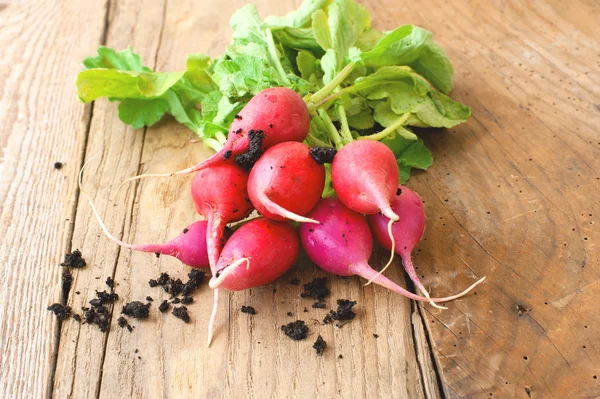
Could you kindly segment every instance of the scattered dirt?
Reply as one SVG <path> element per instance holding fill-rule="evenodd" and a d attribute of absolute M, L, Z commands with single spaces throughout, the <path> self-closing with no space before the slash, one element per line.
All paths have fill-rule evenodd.
<path fill-rule="evenodd" d="M 321 335 L 318 335 L 317 339 L 313 345 L 313 347 L 316 351 L 318 355 L 322 355 L 327 345 L 325 341 L 323 339 Z"/>
<path fill-rule="evenodd" d="M 262 142 L 265 136 L 264 132 L 261 130 L 250 130 L 248 133 L 250 144 L 248 151 L 238 155 L 235 158 L 235 163 L 239 166 L 246 170 L 250 170 L 254 164 L 259 158 L 262 154 Z"/>
<path fill-rule="evenodd" d="M 250 306 L 242 306 L 241 308 L 241 312 L 244 313 L 251 314 L 249 315 L 254 315 L 257 313 L 254 307 Z"/>
<path fill-rule="evenodd" d="M 182 319 L 185 323 L 189 323 L 190 321 L 190 317 L 187 310 L 187 307 L 183 306 L 179 306 L 181 307 L 175 307 L 172 312 L 173 315 L 178 318 Z"/>
<path fill-rule="evenodd" d="M 319 164 L 332 163 L 334 158 L 337 153 L 336 149 L 332 147 L 312 147 L 310 150 L 310 154 L 313 159 Z"/>
<path fill-rule="evenodd" d="M 141 302 L 137 301 L 133 301 L 126 304 L 123 308 L 121 312 L 122 314 L 138 319 L 144 319 L 148 318 L 149 314 L 149 309 L 151 305 L 150 303 L 145 304 Z"/>
<path fill-rule="evenodd" d="M 63 305 L 59 303 L 55 303 L 50 306 L 46 309 L 48 310 L 54 313 L 54 314 L 59 321 L 62 321 L 68 319 L 71 315 L 71 307 Z"/>
<path fill-rule="evenodd" d="M 76 250 L 71 253 L 65 254 L 64 257 L 63 263 L 61 263 L 61 266 L 64 266 L 72 268 L 82 268 L 86 266 L 86 262 L 82 257 L 82 253 L 78 250 Z"/>
<path fill-rule="evenodd" d="M 309 330 L 305 322 L 301 320 L 297 320 L 297 321 L 289 323 L 281 326 L 281 330 L 285 333 L 285 335 L 294 340 L 302 340 L 306 338 Z"/>
<path fill-rule="evenodd" d="M 163 313 L 167 311 L 169 309 L 170 305 L 167 300 L 163 300 L 161 304 L 160 304 L 158 308 L 161 313 Z"/>
<path fill-rule="evenodd" d="M 327 281 L 327 278 L 314 278 L 311 282 L 304 284 L 303 283 L 304 291 L 302 294 L 301 292 L 301 297 L 306 298 L 313 298 L 322 301 L 330 295 L 330 291 L 326 285 Z"/>

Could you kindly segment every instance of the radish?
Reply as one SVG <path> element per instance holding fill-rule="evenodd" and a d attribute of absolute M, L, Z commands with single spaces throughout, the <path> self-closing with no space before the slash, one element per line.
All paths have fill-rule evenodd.
<path fill-rule="evenodd" d="M 484 280 L 484 277 L 459 294 L 443 298 L 429 298 L 416 295 L 396 284 L 370 267 L 368 262 L 372 249 L 372 238 L 366 217 L 346 207 L 339 199 L 334 197 L 321 200 L 308 215 L 321 223 L 317 225 L 301 224 L 300 229 L 300 237 L 303 248 L 310 259 L 321 268 L 326 271 L 339 276 L 346 276 L 357 275 L 362 277 L 404 296 L 417 301 L 429 301 L 434 307 L 443 308 L 435 302 L 446 302 L 463 296 Z M 226 245 L 230 245 L 233 235 Z"/>
<path fill-rule="evenodd" d="M 310 126 L 310 118 L 307 107 L 301 96 L 292 90 L 284 87 L 275 87 L 266 89 L 256 94 L 244 107 L 235 118 L 230 127 L 226 142 L 218 152 L 201 162 L 191 167 L 176 172 L 164 174 L 144 174 L 127 179 L 123 183 L 145 177 L 166 177 L 191 173 L 208 167 L 222 164 L 226 162 L 232 162 L 237 159 L 248 166 L 248 160 L 239 157 L 251 150 L 250 158 L 256 160 L 262 151 L 278 143 L 289 141 L 301 142 L 306 139 Z M 252 146 L 252 141 L 258 145 Z"/>
<path fill-rule="evenodd" d="M 313 208 L 321 197 L 325 182 L 325 169 L 323 165 L 317 163 L 311 155 L 310 149 L 307 145 L 297 142 L 283 142 L 275 145 L 267 150 L 256 163 L 250 173 L 248 183 L 248 193 L 252 203 L 259 213 L 270 219 L 281 221 L 289 219 L 301 222 L 316 222 L 302 216 Z"/>
<path fill-rule="evenodd" d="M 208 285 L 214 289 L 216 298 L 221 287 L 233 291 L 237 291 L 264 285 L 270 283 L 285 273 L 292 266 L 298 255 L 300 246 L 297 233 L 289 223 L 272 221 L 264 218 L 257 218 L 246 223 L 234 232 L 222 251 L 211 280 Z M 215 319 L 211 317 L 208 336 L 208 346 L 212 340 Z M 247 267 L 239 267 L 243 265 Z"/>
<path fill-rule="evenodd" d="M 293 226 L 286 222 L 279 222 L 260 217 L 252 220 L 245 224 L 235 231 L 227 242 L 222 251 L 216 267 L 216 273 L 208 284 L 212 288 L 223 288 L 233 291 L 237 291 L 269 284 L 285 273 L 294 263 L 298 255 L 300 247 L 298 235 Z M 238 267 L 243 265 L 247 267 Z"/>
<path fill-rule="evenodd" d="M 240 167 L 232 163 L 226 163 L 219 165 L 214 165 L 201 170 L 193 177 L 191 189 L 192 196 L 197 212 L 206 217 L 208 223 L 207 232 L 205 239 L 211 271 L 214 277 L 216 272 L 215 268 L 224 242 L 224 231 L 227 223 L 241 220 L 245 218 L 252 212 L 253 208 L 248 197 L 247 190 L 248 173 Z M 215 290 L 213 308 L 209 324 L 209 337 L 212 337 L 212 330 L 217 314 L 219 299 L 219 290 Z"/>
<path fill-rule="evenodd" d="M 394 154 L 391 149 L 381 142 L 369 140 L 357 140 L 346 145 L 336 154 L 331 167 L 331 176 L 333 186 L 341 202 L 347 207 L 356 212 L 366 214 L 376 214 L 380 212 L 389 218 L 388 231 L 390 238 L 392 237 L 391 225 L 400 218 L 390 206 L 395 196 L 399 179 L 398 165 Z M 392 263 L 394 256 L 394 241 L 392 240 L 392 246 L 390 259 L 383 269 L 384 270 Z"/>
<path fill-rule="evenodd" d="M 405 270 L 415 285 L 425 297 L 429 298 L 429 294 L 421 282 L 416 272 L 411 259 L 411 254 L 414 247 L 418 244 L 422 237 L 425 229 L 426 219 L 424 208 L 420 197 L 415 192 L 404 186 L 399 185 L 396 195 L 392 203 L 392 208 L 396 214 L 400 215 L 400 220 L 392 225 L 393 242 L 389 237 L 386 226 L 390 223 L 387 217 L 378 214 L 369 216 L 368 219 L 375 240 L 383 247 L 387 249 L 395 248 L 395 252 L 401 256 Z"/>

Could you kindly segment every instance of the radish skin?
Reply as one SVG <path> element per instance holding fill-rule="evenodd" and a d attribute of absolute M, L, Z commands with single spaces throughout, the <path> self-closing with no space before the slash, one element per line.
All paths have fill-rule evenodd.
<path fill-rule="evenodd" d="M 328 198 L 320 201 L 314 209 L 309 213 L 310 217 L 320 221 L 319 225 L 301 224 L 300 229 L 300 237 L 303 248 L 311 260 L 321 268 L 326 271 L 339 276 L 345 276 L 358 275 L 401 295 L 417 301 L 428 301 L 438 308 L 444 308 L 436 304 L 459 298 L 467 293 L 484 280 L 482 278 L 462 293 L 453 296 L 441 298 L 428 298 L 417 295 L 401 287 L 370 267 L 368 261 L 372 251 L 372 239 L 368 223 L 365 217 L 344 206 L 338 198 Z"/>
<path fill-rule="evenodd" d="M 278 143 L 290 141 L 302 142 L 306 139 L 310 126 L 310 118 L 306 104 L 300 95 L 290 89 L 282 87 L 275 87 L 266 89 L 256 94 L 242 109 L 231 124 L 226 141 L 221 150 L 205 160 L 193 166 L 176 172 L 163 174 L 146 174 L 132 177 L 122 182 L 124 183 L 146 177 L 168 177 L 196 172 L 208 167 L 220 165 L 227 163 L 233 163 L 235 157 L 246 152 L 250 149 L 250 143 L 249 132 L 254 131 L 261 131 L 265 134 L 261 145 L 263 151 Z"/>
<path fill-rule="evenodd" d="M 283 221 L 287 219 L 307 223 L 317 223 L 313 220 L 304 217 L 315 205 L 321 197 L 325 182 L 325 168 L 314 160 L 310 153 L 310 149 L 306 144 L 295 142 L 278 143 L 266 151 L 256 163 L 250 173 L 248 183 L 248 192 L 250 200 L 259 213 L 272 220 Z"/>

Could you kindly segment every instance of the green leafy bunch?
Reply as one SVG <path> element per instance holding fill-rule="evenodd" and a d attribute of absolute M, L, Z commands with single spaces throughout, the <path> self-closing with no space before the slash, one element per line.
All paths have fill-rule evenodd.
<path fill-rule="evenodd" d="M 431 32 L 411 25 L 404 25 L 390 32 L 381 32 L 371 27 L 370 16 L 365 7 L 352 0 L 306 0 L 298 9 L 284 16 L 261 19 L 254 5 L 250 4 L 241 8 L 231 17 L 230 24 L 233 30 L 233 41 L 221 56 L 213 59 L 203 54 L 189 54 L 184 72 L 154 72 L 142 65 L 141 58 L 129 48 L 120 52 L 104 47 L 98 48 L 98 55 L 84 60 L 85 70 L 81 71 L 77 80 L 78 95 L 82 101 L 89 102 L 101 97 L 119 102 L 119 119 L 135 128 L 154 125 L 167 113 L 201 137 L 206 145 L 217 151 L 223 146 L 229 127 L 235 116 L 254 95 L 268 87 L 288 87 L 303 95 L 311 116 L 311 126 L 307 141 L 308 145 L 341 147 L 355 140 L 380 140 L 391 148 L 396 156 L 402 183 L 409 178 L 411 168 L 426 169 L 433 163 L 431 153 L 410 127 L 452 127 L 467 120 L 470 115 L 470 108 L 451 99 L 448 94 L 452 88 L 453 68 L 444 51 L 433 40 Z M 332 195 L 332 190 L 326 188 L 325 195 Z"/>

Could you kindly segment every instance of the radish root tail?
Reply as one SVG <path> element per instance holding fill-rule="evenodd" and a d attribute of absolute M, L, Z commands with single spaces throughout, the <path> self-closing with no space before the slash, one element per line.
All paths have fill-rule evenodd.
<path fill-rule="evenodd" d="M 395 242 L 392 229 L 393 225 L 399 218 L 396 215 L 396 219 L 392 218 L 391 217 L 388 223 L 388 234 L 390 238 L 391 242 L 391 249 L 390 258 L 387 264 L 379 271 L 377 275 L 370 279 L 365 285 L 367 285 L 371 284 L 376 277 L 381 274 L 393 263 L 395 252 Z M 429 297 L 427 293 L 425 297 Z"/>
<path fill-rule="evenodd" d="M 260 196 L 259 200 L 265 207 L 268 211 L 276 215 L 282 216 L 287 219 L 302 223 L 311 223 L 320 224 L 319 221 L 298 215 L 286 209 L 279 205 L 274 202 L 265 194 L 265 195 Z"/>
<path fill-rule="evenodd" d="M 214 327 L 216 320 L 218 308 L 219 298 L 219 289 L 215 289 L 214 294 L 213 307 L 209 322 L 208 329 L 207 347 L 211 347 L 210 346 L 212 342 L 214 331 Z"/>

